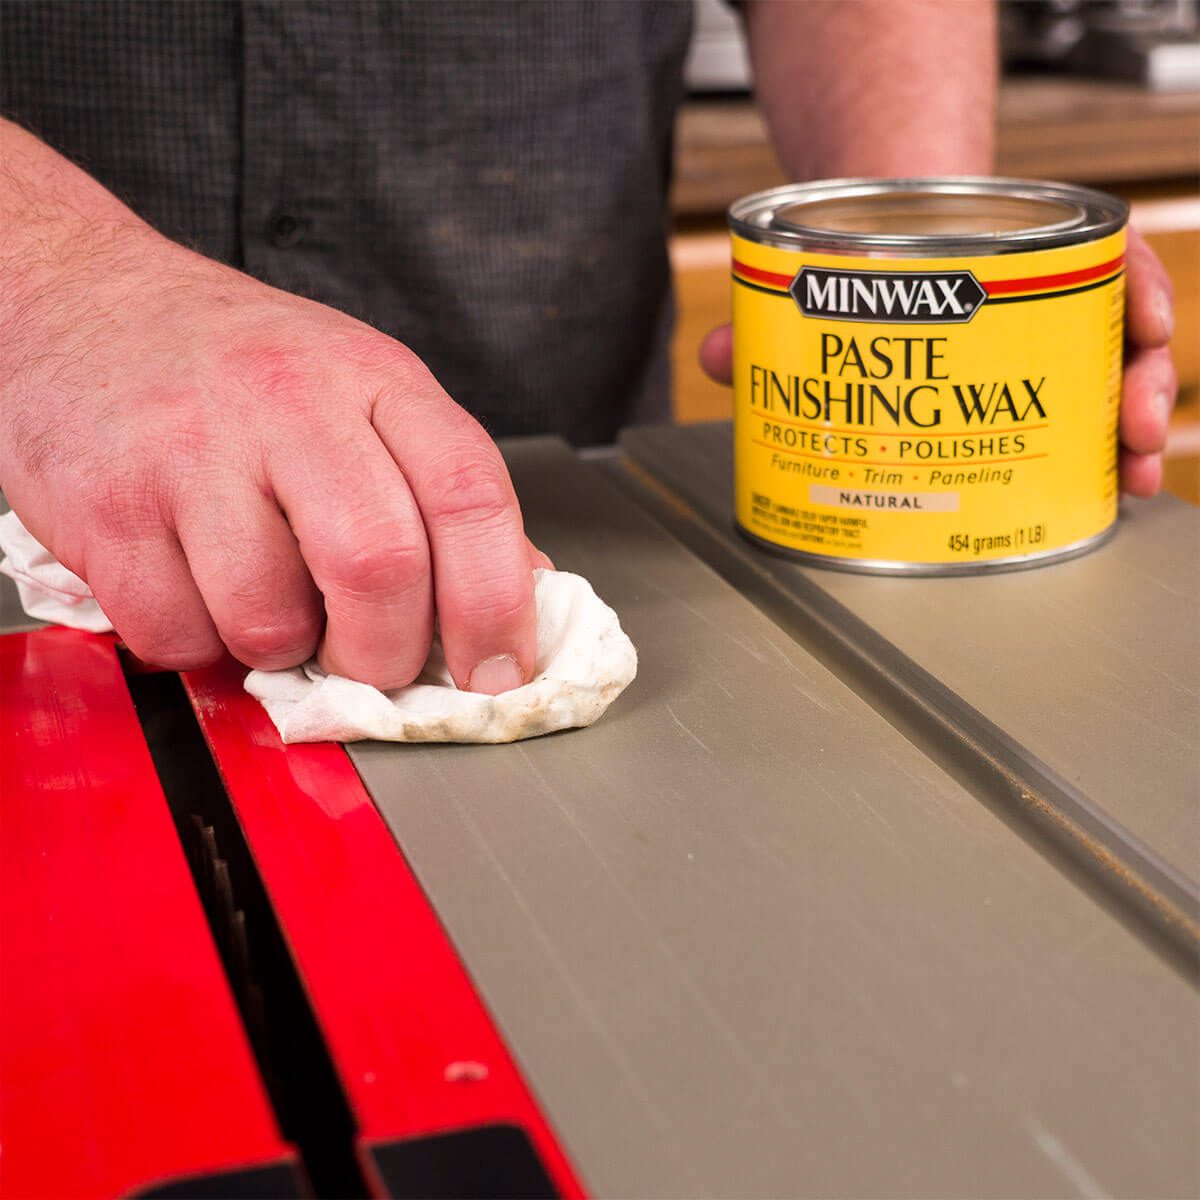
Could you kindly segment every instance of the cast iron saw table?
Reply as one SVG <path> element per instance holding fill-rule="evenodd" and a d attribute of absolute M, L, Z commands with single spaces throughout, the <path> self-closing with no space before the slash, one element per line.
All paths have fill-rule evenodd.
<path fill-rule="evenodd" d="M 730 529 L 729 429 L 722 425 L 635 431 L 612 453 L 580 457 L 550 438 L 505 446 L 532 539 L 614 606 L 640 652 L 639 678 L 595 727 L 509 746 L 282 745 L 231 662 L 180 677 L 141 670 L 109 637 L 32 627 L 4 592 L 0 919 L 0 1191 L 3 1195 L 778 1196 L 1191 1196 L 1200 1193 L 1200 804 L 1200 512 L 1169 498 L 1127 506 L 1115 539 L 1087 557 L 1034 571 L 960 579 L 871 578 L 802 568 L 747 546 Z"/>

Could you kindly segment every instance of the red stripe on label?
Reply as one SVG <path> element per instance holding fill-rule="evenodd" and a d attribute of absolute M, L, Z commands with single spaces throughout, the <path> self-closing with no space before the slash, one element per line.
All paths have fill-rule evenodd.
<path fill-rule="evenodd" d="M 1093 267 L 1067 272 L 1008 280 L 980 281 L 981 285 L 989 296 L 1048 290 L 1084 283 L 1101 278 L 1120 269 L 1125 261 L 1122 255 L 1109 261 Z M 735 259 L 732 264 L 733 272 L 750 281 L 786 290 L 790 285 L 794 276 L 765 270 L 748 265 Z"/>
<path fill-rule="evenodd" d="M 1124 254 L 1109 261 L 1093 267 L 1062 273 L 1018 279 L 990 281 L 979 281 L 989 296 L 1020 292 L 1044 290 L 1083 283 L 1100 278 L 1119 269 L 1124 263 Z"/>
<path fill-rule="evenodd" d="M 739 275 L 751 281 L 785 289 L 787 289 L 792 281 L 793 276 L 764 270 L 747 265 L 735 259 L 732 264 L 732 270 Z"/>

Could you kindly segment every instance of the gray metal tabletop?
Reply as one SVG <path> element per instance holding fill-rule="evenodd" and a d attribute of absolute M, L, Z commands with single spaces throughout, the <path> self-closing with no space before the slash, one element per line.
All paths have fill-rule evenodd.
<path fill-rule="evenodd" d="M 857 629 L 865 656 L 891 660 L 890 667 L 949 709 L 956 709 L 1007 742 L 1009 760 L 1031 761 L 1097 816 L 1104 852 L 1114 852 L 1188 894 L 1194 916 L 1200 877 L 1200 512 L 1169 496 L 1125 505 L 1113 540 L 1082 558 L 1034 570 L 951 578 L 875 577 L 802 566 L 785 558 L 752 550 L 732 531 L 731 428 L 725 424 L 633 431 L 624 438 L 631 457 L 665 485 L 705 524 L 707 534 L 800 610 L 820 609 L 829 623 Z"/>
<path fill-rule="evenodd" d="M 544 440 L 510 445 L 507 454 L 532 536 L 563 568 L 584 573 L 615 608 L 640 651 L 639 679 L 595 727 L 504 747 L 355 745 L 349 751 L 586 1183 L 598 1195 L 952 1196 L 1189 1195 L 1200 1189 L 1200 1033 L 1192 963 L 1053 845 L 1020 828 L 802 645 L 789 630 L 683 546 L 639 501 L 560 444 Z"/>

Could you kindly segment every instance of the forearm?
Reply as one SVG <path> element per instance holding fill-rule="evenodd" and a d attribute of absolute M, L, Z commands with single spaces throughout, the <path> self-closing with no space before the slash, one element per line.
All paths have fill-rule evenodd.
<path fill-rule="evenodd" d="M 993 168 L 997 66 L 994 4 L 989 0 L 753 0 L 746 9 L 746 26 L 758 97 L 784 170 L 795 180 L 860 176 L 905 176 L 990 173 Z"/>
<path fill-rule="evenodd" d="M 0 118 L 0 358 L 15 368 L 21 339 L 35 316 L 44 317 L 67 278 L 86 287 L 88 279 L 110 281 L 120 262 L 136 261 L 147 245 L 164 240 L 99 183 L 27 131 Z"/>

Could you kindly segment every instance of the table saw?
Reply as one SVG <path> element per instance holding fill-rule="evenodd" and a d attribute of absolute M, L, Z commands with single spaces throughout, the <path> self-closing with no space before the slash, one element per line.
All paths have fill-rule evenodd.
<path fill-rule="evenodd" d="M 1114 540 L 1084 558 L 1036 570 L 954 579 L 877 578 L 809 569 L 748 546 L 731 529 L 730 429 L 719 425 L 632 431 L 615 451 L 580 456 L 551 438 L 504 446 L 532 539 L 615 608 L 640 655 L 639 678 L 595 727 L 506 746 L 283 745 L 232 661 L 181 676 L 139 667 L 110 636 L 34 626 L 4 591 L 2 665 L 0 1193 L 6 1196 L 1182 1196 L 1200 1193 L 1200 512 L 1169 497 L 1127 505 Z"/>

